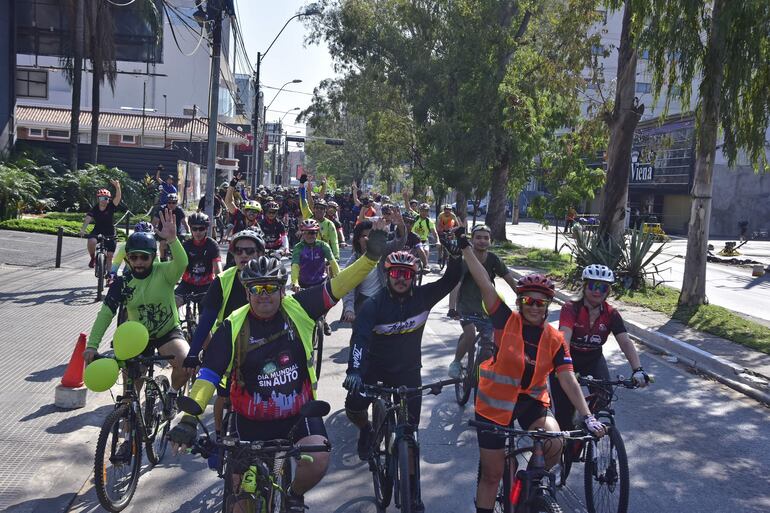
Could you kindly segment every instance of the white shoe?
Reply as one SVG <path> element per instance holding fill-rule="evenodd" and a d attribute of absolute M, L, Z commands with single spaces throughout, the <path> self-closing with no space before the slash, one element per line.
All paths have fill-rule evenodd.
<path fill-rule="evenodd" d="M 462 366 L 460 361 L 454 361 L 449 364 L 448 370 L 448 374 L 450 378 L 455 379 L 460 378 L 462 374 Z"/>

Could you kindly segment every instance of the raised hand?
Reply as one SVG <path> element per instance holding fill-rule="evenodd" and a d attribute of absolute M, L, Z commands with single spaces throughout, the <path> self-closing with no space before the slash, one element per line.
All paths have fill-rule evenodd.
<path fill-rule="evenodd" d="M 159 212 L 159 216 L 162 223 L 162 229 L 157 233 L 160 237 L 168 241 L 170 241 L 176 238 L 177 234 L 176 218 L 173 212 L 164 209 Z"/>

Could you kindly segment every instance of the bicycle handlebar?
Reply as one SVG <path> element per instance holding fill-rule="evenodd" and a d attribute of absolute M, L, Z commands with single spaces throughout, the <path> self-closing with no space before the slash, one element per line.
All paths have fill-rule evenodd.
<path fill-rule="evenodd" d="M 619 376 L 614 380 L 607 380 L 594 378 L 591 376 L 584 376 L 576 375 L 577 380 L 581 385 L 590 386 L 601 386 L 605 387 L 610 386 L 618 386 L 630 389 L 640 388 L 633 379 L 623 379 L 623 376 Z M 654 376 L 648 374 L 649 382 L 654 384 Z"/>
<path fill-rule="evenodd" d="M 255 453 L 262 455 L 275 457 L 277 453 L 286 453 L 283 457 L 287 458 L 292 457 L 299 458 L 302 453 L 327 452 L 331 452 L 331 445 L 328 441 L 324 444 L 314 445 L 297 445 L 288 440 L 280 439 L 264 441 L 245 441 L 232 437 L 224 437 L 218 440 L 212 440 L 206 436 L 202 436 L 195 441 L 190 451 L 193 454 L 199 454 L 206 458 L 210 452 L 220 446 L 230 449 L 244 447 Z"/>
<path fill-rule="evenodd" d="M 511 436 L 528 436 L 534 438 L 568 438 L 575 439 L 594 438 L 590 435 L 584 430 L 560 431 L 546 431 L 541 429 L 535 430 L 521 430 L 498 425 L 487 422 L 473 420 L 469 420 L 469 425 L 483 430 Z"/>
<path fill-rule="evenodd" d="M 454 379 L 444 380 L 417 387 L 408 387 L 404 386 L 394 387 L 386 387 L 378 385 L 363 385 L 361 391 L 363 395 L 378 395 L 390 394 L 397 395 L 401 397 L 406 397 L 418 395 L 422 395 L 425 390 L 429 390 L 431 395 L 437 395 L 442 392 L 443 387 L 453 385 L 462 382 L 462 378 L 456 378 Z"/>

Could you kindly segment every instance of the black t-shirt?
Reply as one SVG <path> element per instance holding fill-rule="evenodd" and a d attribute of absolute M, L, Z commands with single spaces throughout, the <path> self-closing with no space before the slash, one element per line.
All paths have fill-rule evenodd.
<path fill-rule="evenodd" d="M 404 246 L 404 250 L 407 250 L 415 248 L 417 244 L 421 244 L 421 240 L 418 235 L 411 231 L 409 231 L 407 235 L 406 240 Z"/>
<path fill-rule="evenodd" d="M 117 208 L 113 202 L 110 200 L 104 210 L 100 210 L 98 205 L 96 205 L 90 210 L 88 214 L 94 221 L 94 226 L 92 234 L 96 235 L 99 234 L 111 237 L 115 235 L 115 231 L 113 223 L 114 214 Z"/>
<path fill-rule="evenodd" d="M 184 210 L 180 206 L 176 206 L 173 212 L 176 222 L 177 235 L 181 235 L 183 227 L 182 222 L 186 217 Z M 155 216 L 158 220 L 158 225 L 157 229 L 158 231 L 162 230 L 162 220 L 160 217 L 160 209 L 156 212 Z"/>
<path fill-rule="evenodd" d="M 525 369 L 521 381 L 521 387 L 526 389 L 530 385 L 534 372 L 539 342 L 543 332 L 543 327 L 524 324 L 523 318 L 522 321 L 522 338 L 524 339 L 525 355 Z M 511 315 L 520 315 L 514 312 L 499 299 L 496 304 L 490 311 L 490 319 L 495 329 L 495 353 L 500 347 L 502 333 Z M 553 368 L 557 373 L 566 370 L 572 370 L 572 360 L 564 344 L 556 354 L 553 359 Z"/>
<path fill-rule="evenodd" d="M 277 249 L 281 247 L 282 243 L 282 238 L 286 233 L 286 228 L 284 224 L 276 218 L 273 222 L 266 217 L 261 220 L 259 224 L 264 234 L 265 245 L 267 249 Z"/>
<path fill-rule="evenodd" d="M 184 242 L 183 246 L 188 256 L 188 265 L 182 277 L 182 281 L 196 286 L 207 285 L 213 281 L 214 277 L 213 270 L 214 266 L 214 262 L 221 260 L 219 248 L 218 244 L 211 238 L 207 237 L 201 244 L 196 244 L 194 240 L 190 239 Z"/>

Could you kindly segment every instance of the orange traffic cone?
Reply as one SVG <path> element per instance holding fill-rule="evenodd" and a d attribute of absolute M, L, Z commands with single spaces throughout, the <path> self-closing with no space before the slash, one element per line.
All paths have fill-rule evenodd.
<path fill-rule="evenodd" d="M 86 339 L 87 335 L 84 333 L 80 333 L 79 337 L 64 375 L 61 380 L 61 384 L 63 387 L 74 388 L 79 388 L 83 386 L 84 361 L 83 356 L 86 346 Z"/>

